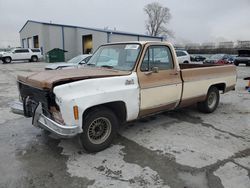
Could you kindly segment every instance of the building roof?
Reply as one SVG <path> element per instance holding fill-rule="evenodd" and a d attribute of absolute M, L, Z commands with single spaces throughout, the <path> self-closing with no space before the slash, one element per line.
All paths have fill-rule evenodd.
<path fill-rule="evenodd" d="M 20 30 L 19 33 L 20 33 L 29 22 L 33 23 L 37 23 L 39 24 L 55 26 L 64 27 L 77 28 L 81 29 L 85 29 L 95 31 L 108 33 L 113 34 L 123 35 L 134 36 L 145 37 L 159 39 L 163 39 L 163 37 L 149 36 L 149 35 L 133 33 L 120 31 L 108 30 L 95 28 L 91 28 L 78 26 L 69 25 L 59 24 L 44 22 L 37 21 L 31 20 L 27 20 L 26 22 Z"/>

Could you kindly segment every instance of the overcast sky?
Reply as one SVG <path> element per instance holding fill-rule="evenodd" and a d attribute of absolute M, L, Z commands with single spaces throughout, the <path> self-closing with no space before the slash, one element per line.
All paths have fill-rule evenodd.
<path fill-rule="evenodd" d="M 28 19 L 32 20 L 65 24 L 89 27 L 101 28 L 108 27 L 111 29 L 115 28 L 118 30 L 145 34 L 145 24 L 146 16 L 142 8 L 149 3 L 154 2 L 154 0 L 64 0 L 0 0 L 0 47 L 9 45 L 16 46 L 20 45 L 18 32 Z M 172 16 L 169 27 L 175 33 L 175 40 L 179 42 L 194 42 L 225 41 L 250 40 L 250 0 L 158 0 L 158 2 L 170 9 Z"/>

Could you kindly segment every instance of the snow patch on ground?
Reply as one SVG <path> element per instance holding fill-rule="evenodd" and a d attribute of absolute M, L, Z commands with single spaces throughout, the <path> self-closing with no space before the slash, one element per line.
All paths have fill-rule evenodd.
<path fill-rule="evenodd" d="M 101 152 L 94 154 L 85 154 L 87 153 L 79 154 L 77 153 L 77 149 L 74 144 L 67 141 L 61 141 L 60 145 L 63 149 L 63 154 L 70 156 L 67 163 L 68 171 L 72 176 L 84 177 L 90 180 L 95 180 L 94 184 L 88 187 L 117 187 L 121 188 L 134 187 L 163 187 L 168 188 L 168 186 L 164 185 L 158 174 L 154 171 L 148 167 L 142 167 L 136 164 L 128 163 L 123 160 L 125 153 L 121 150 L 125 147 L 120 145 L 115 145 Z"/>
<path fill-rule="evenodd" d="M 199 117 L 206 123 L 212 124 L 215 127 L 224 131 L 226 131 L 234 134 L 240 136 L 245 137 L 249 142 L 250 140 L 250 117 L 249 119 L 250 113 L 250 94 L 246 91 L 241 91 L 241 93 L 238 92 L 240 91 L 231 91 L 231 92 L 224 94 L 221 95 L 221 101 L 216 112 L 209 114 L 203 114 L 196 112 L 192 112 L 193 114 L 194 115 Z"/>
<path fill-rule="evenodd" d="M 249 179 L 247 170 L 246 170 L 235 164 L 231 162 L 229 162 L 224 165 L 225 166 L 220 167 L 217 171 L 214 172 L 214 175 L 218 176 L 221 180 L 222 184 L 225 188 L 249 188 L 250 186 L 250 179 Z"/>
<path fill-rule="evenodd" d="M 160 122 L 160 123 L 156 120 L 141 124 L 130 127 L 121 133 L 125 137 L 137 143 L 142 146 L 154 151 L 164 154 L 171 154 L 175 156 L 176 162 L 180 164 L 198 168 L 204 167 L 215 163 L 219 160 L 223 160 L 233 155 L 237 152 L 248 148 L 249 144 L 240 139 L 233 137 L 226 133 L 222 133 L 212 128 L 202 126 L 201 124 L 195 124 L 184 122 L 174 122 L 168 116 L 165 123 Z M 165 118 L 158 118 L 162 120 Z"/>

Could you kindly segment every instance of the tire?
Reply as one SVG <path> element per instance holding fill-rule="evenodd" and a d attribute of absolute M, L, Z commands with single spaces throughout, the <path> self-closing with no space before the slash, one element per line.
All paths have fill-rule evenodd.
<path fill-rule="evenodd" d="M 100 107 L 94 109 L 90 111 L 84 119 L 83 122 L 83 131 L 80 135 L 80 140 L 82 145 L 85 150 L 86 151 L 90 153 L 98 152 L 105 149 L 109 147 L 116 135 L 118 127 L 118 120 L 116 116 L 113 111 L 108 108 L 104 107 Z"/>
<path fill-rule="evenodd" d="M 37 62 L 38 61 L 38 57 L 36 56 L 32 56 L 30 61 L 33 62 Z"/>
<path fill-rule="evenodd" d="M 3 60 L 4 63 L 11 63 L 12 60 L 11 57 L 5 57 Z"/>
<path fill-rule="evenodd" d="M 211 113 L 215 111 L 219 103 L 220 98 L 219 91 L 216 87 L 212 86 L 211 86 L 208 91 L 207 96 L 205 100 L 205 101 L 197 103 L 198 110 L 201 112 L 206 113 Z"/>
<path fill-rule="evenodd" d="M 234 64 L 237 66 L 239 66 L 239 63 L 235 62 Z"/>
<path fill-rule="evenodd" d="M 245 66 L 250 66 L 250 62 L 249 62 L 245 64 L 247 65 Z"/>

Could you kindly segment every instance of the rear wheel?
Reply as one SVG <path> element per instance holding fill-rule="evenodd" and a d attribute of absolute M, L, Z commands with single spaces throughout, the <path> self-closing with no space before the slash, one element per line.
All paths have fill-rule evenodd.
<path fill-rule="evenodd" d="M 11 57 L 5 57 L 3 60 L 4 63 L 11 63 L 12 60 Z"/>
<path fill-rule="evenodd" d="M 209 88 L 207 95 L 206 100 L 202 102 L 200 102 L 197 104 L 198 110 L 204 113 L 212 113 L 217 107 L 219 103 L 220 96 L 219 94 L 219 90 L 215 87 L 213 86 Z"/>
<path fill-rule="evenodd" d="M 105 107 L 100 107 L 94 109 L 90 111 L 84 119 L 83 122 L 83 133 L 80 134 L 80 140 L 82 145 L 86 151 L 91 153 L 94 152 L 98 152 L 108 147 L 112 142 L 116 134 L 118 127 L 118 120 L 115 114 L 109 109 Z"/>
<path fill-rule="evenodd" d="M 240 64 L 237 62 L 233 63 L 237 66 Z"/>
<path fill-rule="evenodd" d="M 32 56 L 31 58 L 31 62 L 37 62 L 38 61 L 38 57 L 36 56 Z"/>

